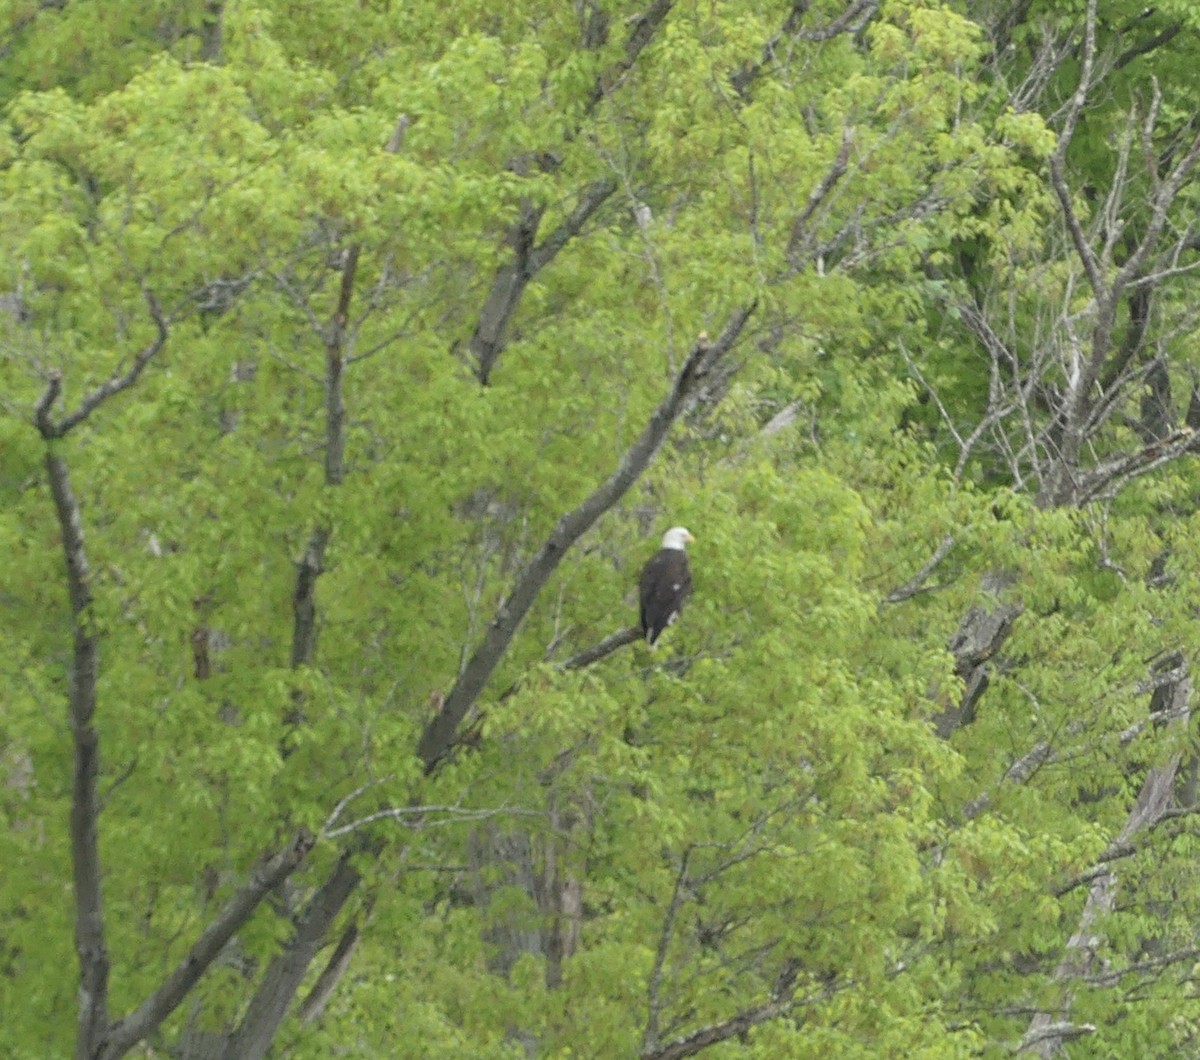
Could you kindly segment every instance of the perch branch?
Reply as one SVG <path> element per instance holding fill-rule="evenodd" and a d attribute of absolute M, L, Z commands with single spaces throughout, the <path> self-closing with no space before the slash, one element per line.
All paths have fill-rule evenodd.
<path fill-rule="evenodd" d="M 566 670 L 582 669 L 606 657 L 622 647 L 642 639 L 643 631 L 636 625 L 619 630 L 594 645 L 570 657 L 561 664 L 561 669 Z"/>
<path fill-rule="evenodd" d="M 577 507 L 560 518 L 537 554 L 517 579 L 511 593 L 501 604 L 480 643 L 445 700 L 444 706 L 429 723 L 419 742 L 418 753 L 429 771 L 450 751 L 457 729 L 478 698 L 513 639 L 523 619 L 571 546 L 607 512 L 641 476 L 664 442 L 674 422 L 695 403 L 706 390 L 706 377 L 734 345 L 755 307 L 753 302 L 735 311 L 721 336 L 712 344 L 706 336 L 700 336 L 667 395 L 611 476 Z"/>

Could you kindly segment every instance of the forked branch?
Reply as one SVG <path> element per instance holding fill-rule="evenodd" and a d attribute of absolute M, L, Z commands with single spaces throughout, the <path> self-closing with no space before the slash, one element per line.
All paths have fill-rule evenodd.
<path fill-rule="evenodd" d="M 592 183 L 584 188 L 574 209 L 540 244 L 533 245 L 543 210 L 531 208 L 512 230 L 511 238 L 515 248 L 513 261 L 501 267 L 495 277 L 469 344 L 469 349 L 476 362 L 476 376 L 483 385 L 487 385 L 496 362 L 503 351 L 509 326 L 528 285 L 584 227 L 589 220 L 612 195 L 617 186 L 615 181 L 606 179 Z"/>
<path fill-rule="evenodd" d="M 232 1037 L 225 1055 L 243 1060 L 260 1060 L 268 1051 L 298 989 L 330 928 L 360 883 L 361 877 L 348 850 L 338 861 L 324 883 L 313 895 L 297 923 L 292 937 L 282 951 L 271 961 L 239 1027 Z"/>
<path fill-rule="evenodd" d="M 133 386 L 145 368 L 162 349 L 169 335 L 168 323 L 153 293 L 145 289 L 144 294 L 156 331 L 155 337 L 136 354 L 128 369 L 111 376 L 87 395 L 78 408 L 56 423 L 50 417 L 51 408 L 61 393 L 62 377 L 58 371 L 51 374 L 47 388 L 35 407 L 35 424 L 44 439 L 60 438 L 85 420 L 109 398 Z"/>

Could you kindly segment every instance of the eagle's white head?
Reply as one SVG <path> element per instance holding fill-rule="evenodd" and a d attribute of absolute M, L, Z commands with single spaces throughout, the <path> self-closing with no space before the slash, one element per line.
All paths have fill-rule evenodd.
<path fill-rule="evenodd" d="M 687 543 L 694 541 L 693 535 L 685 527 L 673 527 L 664 534 L 662 541 L 662 548 L 667 549 L 685 550 Z"/>

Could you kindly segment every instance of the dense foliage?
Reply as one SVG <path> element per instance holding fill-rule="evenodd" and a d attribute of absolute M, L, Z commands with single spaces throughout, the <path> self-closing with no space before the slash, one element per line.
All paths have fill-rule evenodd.
<path fill-rule="evenodd" d="M 636 1056 L 1200 1056 L 1200 897 L 1193 823 L 1200 777 L 1190 718 L 1200 561 L 1196 186 L 1200 101 L 1191 3 L 653 0 L 144 2 L 4 0 L 0 153 L 0 937 L 0 1051 L 19 1057 Z M 653 653 L 634 637 L 636 574 L 668 525 L 690 526 L 696 595 Z"/>

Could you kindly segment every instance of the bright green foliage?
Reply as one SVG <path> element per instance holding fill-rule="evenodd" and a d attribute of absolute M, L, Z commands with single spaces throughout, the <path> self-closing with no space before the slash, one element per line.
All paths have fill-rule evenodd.
<path fill-rule="evenodd" d="M 1083 1027 L 1063 1055 L 1192 1055 L 1200 1017 L 1189 974 L 1197 935 L 1195 772 L 1187 709 L 1150 725 L 1194 649 L 1200 531 L 1183 411 L 1197 368 L 1188 182 L 1170 203 L 1163 237 L 1171 273 L 1117 297 L 1111 346 L 1131 350 L 1072 470 L 1080 482 L 1134 453 L 1143 463 L 1069 502 L 1049 489 L 1075 351 L 1092 341 L 1096 302 L 1048 172 L 1080 63 L 1067 47 L 1039 74 L 1038 40 L 1076 40 L 1086 5 L 1060 2 L 1014 26 L 978 6 L 914 0 L 868 5 L 724 2 L 661 4 L 299 2 L 9 4 L 0 134 L 0 845 L 0 1053 L 71 1056 L 77 990 L 71 850 L 70 611 L 44 453 L 65 457 L 80 502 L 99 634 L 100 840 L 114 1020 L 142 1003 L 267 854 L 302 826 L 319 837 L 302 869 L 248 920 L 195 990 L 140 1049 L 160 1055 L 235 1028 L 306 903 L 349 849 L 362 876 L 296 995 L 304 999 L 347 926 L 359 929 L 352 960 L 320 1013 L 293 1011 L 276 1036 L 277 1056 L 646 1056 L 710 1027 L 713 1056 L 948 1057 L 1006 1054 L 1040 1013 Z M 1132 241 L 1151 230 L 1160 169 L 1186 153 L 1200 92 L 1183 43 L 1197 26 L 1192 4 L 1104 11 L 1096 34 L 1109 77 L 1065 154 L 1069 197 L 1089 238 L 1105 243 L 1105 204 Z M 706 401 L 683 417 L 644 476 L 562 560 L 469 716 L 456 753 L 429 776 L 415 753 L 421 733 L 547 534 L 618 465 L 697 342 L 754 299 L 758 306 Z M 695 596 L 653 654 L 639 641 L 579 671 L 559 664 L 634 620 L 636 575 L 668 525 L 691 527 Z M 137 379 L 62 438 L 44 442 L 32 422 L 52 369 L 63 373 L 62 416 L 156 341 L 168 337 Z M 1118 899 L 1093 925 L 1101 957 L 1076 976 L 1063 973 L 1093 879 L 1114 864 Z M 298 573 L 319 530 L 331 533 L 316 584 L 316 650 L 293 666 Z M 529 267 L 485 386 L 479 380 L 479 334 L 516 260 Z M 330 350 L 345 363 L 345 476 L 326 466 Z M 1148 776 L 1178 764 L 1170 813 L 1134 835 L 1127 828 Z M 1012 625 L 971 658 L 959 635 L 972 619 L 1009 606 Z M 1113 275 L 1136 246 L 1113 237 Z M 1155 421 L 1146 392 L 1174 409 Z"/>

